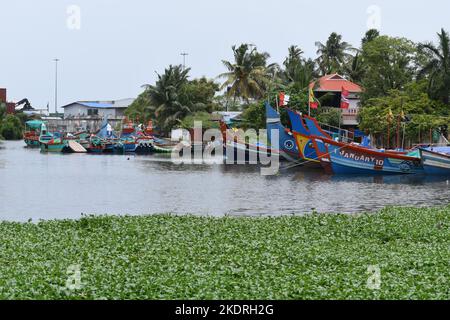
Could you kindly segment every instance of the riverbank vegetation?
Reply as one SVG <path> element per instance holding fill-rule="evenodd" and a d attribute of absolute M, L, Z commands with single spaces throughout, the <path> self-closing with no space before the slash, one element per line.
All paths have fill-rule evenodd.
<path fill-rule="evenodd" d="M 337 73 L 362 86 L 364 90 L 362 97 L 362 111 L 360 115 L 360 129 L 386 142 L 387 132 L 391 132 L 389 139 L 394 140 L 399 118 L 403 124 L 406 139 L 412 142 L 419 142 L 424 135 L 429 136 L 430 130 L 447 135 L 450 118 L 450 40 L 448 32 L 442 29 L 437 35 L 433 43 L 415 43 L 411 40 L 383 35 L 376 30 L 369 30 L 362 38 L 361 43 L 355 46 L 345 41 L 341 35 L 333 32 L 325 42 L 316 42 L 317 52 L 316 57 L 306 57 L 300 46 L 294 45 L 288 48 L 286 58 L 282 63 L 270 61 L 270 54 L 259 50 L 255 45 L 243 44 L 232 47 L 232 60 L 222 60 L 224 72 L 212 80 L 202 79 L 189 80 L 190 69 L 183 70 L 181 66 L 169 66 L 154 85 L 145 86 L 145 90 L 127 112 L 131 118 L 145 120 L 154 119 L 163 132 L 170 132 L 171 128 L 180 126 L 186 116 L 195 117 L 196 112 L 227 111 L 244 111 L 238 124 L 244 127 L 265 128 L 263 102 L 268 99 L 275 105 L 275 98 L 280 91 L 284 91 L 290 98 L 290 107 L 302 112 L 307 112 L 309 84 L 324 75 Z M 319 97 L 321 104 L 318 110 L 313 110 L 312 115 L 332 125 L 339 125 L 340 111 L 329 108 L 330 96 Z"/>
<path fill-rule="evenodd" d="M 76 221 L 51 221 L 35 223 L 0 222 L 0 299 L 443 299 L 450 300 L 450 207 L 440 208 L 387 208 L 376 214 L 362 214 L 357 216 L 313 214 L 301 217 L 255 218 L 213 218 L 188 216 L 86 217 Z"/>
<path fill-rule="evenodd" d="M 13 140 L 18 140 L 22 138 L 24 124 L 27 119 L 26 115 L 22 113 L 16 114 L 17 115 L 6 114 L 6 109 L 4 105 L 0 104 L 0 139 Z"/>

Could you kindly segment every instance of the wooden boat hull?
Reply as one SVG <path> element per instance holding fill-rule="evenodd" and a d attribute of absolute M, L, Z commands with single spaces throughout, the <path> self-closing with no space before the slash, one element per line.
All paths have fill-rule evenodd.
<path fill-rule="evenodd" d="M 354 145 L 344 143 L 321 137 L 315 137 L 314 143 L 322 165 L 328 173 L 341 174 L 412 174 L 423 173 L 424 171 L 421 161 L 419 158 L 397 154 L 377 151 Z"/>
<path fill-rule="evenodd" d="M 150 154 L 154 152 L 154 143 L 152 138 L 148 137 L 139 137 L 138 139 L 137 137 L 135 153 L 140 154 Z"/>
<path fill-rule="evenodd" d="M 56 152 L 54 153 L 62 152 L 66 148 L 66 144 L 65 143 L 57 144 L 51 144 L 41 143 L 40 146 L 41 152 Z"/>
<path fill-rule="evenodd" d="M 40 146 L 40 144 L 38 140 L 33 140 L 25 139 L 24 141 L 27 146 L 27 147 L 32 148 L 39 148 Z"/>
<path fill-rule="evenodd" d="M 156 145 L 156 143 L 153 147 L 153 151 L 156 153 L 167 154 L 172 152 L 176 147 L 177 146 L 172 146 Z"/>
<path fill-rule="evenodd" d="M 450 176 L 450 155 L 447 155 L 427 150 L 423 149 L 420 149 L 420 154 L 425 173 L 431 175 Z"/>
<path fill-rule="evenodd" d="M 98 146 L 90 145 L 90 146 L 86 148 L 88 153 L 97 153 L 95 154 L 103 153 L 105 149 L 104 146 Z"/>
<path fill-rule="evenodd" d="M 272 130 L 278 133 L 278 144 L 279 152 L 282 157 L 288 161 L 293 162 L 297 162 L 305 160 L 301 155 L 299 151 L 297 143 L 293 133 L 282 125 L 280 118 L 280 114 L 267 103 L 265 104 L 266 112 L 266 126 L 268 138 L 269 142 L 273 145 L 275 145 L 273 141 L 272 134 Z"/>
<path fill-rule="evenodd" d="M 36 148 L 40 146 L 39 138 L 39 134 L 37 132 L 33 131 L 28 131 L 24 133 L 23 138 L 26 145 L 31 148 Z"/>
<path fill-rule="evenodd" d="M 223 152 L 224 158 L 227 162 L 240 163 L 245 163 L 256 164 L 261 163 L 261 161 L 269 157 L 276 156 L 280 157 L 281 153 L 279 151 L 268 148 L 248 144 L 228 142 L 223 148 Z"/>
<path fill-rule="evenodd" d="M 136 148 L 136 144 L 126 143 L 124 145 L 123 143 L 124 151 L 124 152 L 128 153 L 132 153 L 135 152 Z"/>

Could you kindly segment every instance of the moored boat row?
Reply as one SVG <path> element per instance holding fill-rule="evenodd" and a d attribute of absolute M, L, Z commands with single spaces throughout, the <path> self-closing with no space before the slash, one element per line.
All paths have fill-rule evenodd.
<path fill-rule="evenodd" d="M 237 135 L 222 122 L 220 124 L 222 138 L 206 143 L 202 142 L 200 147 L 203 152 L 206 148 L 222 146 L 225 160 L 236 162 L 257 163 L 268 156 L 275 155 L 300 166 L 311 166 L 322 167 L 328 174 L 378 174 L 411 174 L 450 175 L 450 147 L 423 146 L 412 150 L 387 150 L 374 148 L 368 143 L 355 143 L 342 138 L 341 129 L 337 132 L 324 130 L 316 119 L 286 108 L 290 123 L 290 128 L 283 126 L 279 112 L 266 103 L 267 144 L 260 142 L 252 144 Z M 127 121 L 120 135 L 116 136 L 106 118 L 97 134 L 79 133 L 65 136 L 59 133 L 49 133 L 45 122 L 34 120 L 27 123 L 27 130 L 24 135 L 24 140 L 28 147 L 40 146 L 41 152 L 51 152 L 128 153 L 148 154 L 157 153 L 165 153 L 170 154 L 177 150 L 178 142 L 174 142 L 168 139 L 158 137 L 153 134 L 151 122 L 145 129 L 141 126 L 137 127 Z M 197 144 L 191 140 L 191 147 Z"/>
<path fill-rule="evenodd" d="M 286 132 L 290 132 L 296 139 L 298 155 L 301 161 L 319 162 L 326 172 L 334 174 L 416 174 L 443 175 L 450 175 L 450 147 L 425 147 L 406 151 L 388 150 L 382 150 L 374 148 L 369 145 L 365 145 L 349 142 L 344 142 L 333 138 L 330 133 L 322 129 L 316 119 L 309 117 L 288 109 L 287 112 L 292 126 L 292 130 L 280 128 L 280 137 Z M 268 129 L 272 126 L 273 118 L 279 119 L 279 113 L 267 104 L 266 108 Z"/>

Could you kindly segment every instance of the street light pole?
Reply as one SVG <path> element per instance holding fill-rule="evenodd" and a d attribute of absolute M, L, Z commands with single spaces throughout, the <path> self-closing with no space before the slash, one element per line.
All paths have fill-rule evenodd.
<path fill-rule="evenodd" d="M 182 52 L 181 54 L 183 57 L 183 70 L 185 70 L 186 66 L 186 56 L 190 55 L 189 54 L 185 52 Z"/>
<path fill-rule="evenodd" d="M 55 112 L 57 115 L 58 111 L 57 109 L 58 101 L 58 64 L 59 60 L 57 57 L 55 60 L 54 58 L 55 64 Z"/>

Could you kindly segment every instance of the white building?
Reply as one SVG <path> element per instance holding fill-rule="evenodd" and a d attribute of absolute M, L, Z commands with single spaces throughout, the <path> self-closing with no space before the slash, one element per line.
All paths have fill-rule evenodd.
<path fill-rule="evenodd" d="M 99 118 L 120 119 L 124 118 L 124 113 L 127 108 L 133 103 L 134 99 L 125 99 L 110 101 L 79 101 L 63 106 L 64 112 L 64 119 L 87 118 Z"/>

